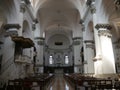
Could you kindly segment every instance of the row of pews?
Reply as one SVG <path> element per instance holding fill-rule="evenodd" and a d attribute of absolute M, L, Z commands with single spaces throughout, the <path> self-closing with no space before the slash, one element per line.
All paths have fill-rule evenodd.
<path fill-rule="evenodd" d="M 114 79 L 114 80 L 110 78 L 104 79 L 106 78 L 102 79 L 104 78 L 97 78 L 89 76 L 85 76 L 80 74 L 65 74 L 64 77 L 69 83 L 75 87 L 75 90 L 89 90 L 104 89 L 115 89 L 120 90 L 120 81 L 118 79 Z"/>
<path fill-rule="evenodd" d="M 42 74 L 32 77 L 22 79 L 18 79 L 10 80 L 9 79 L 8 84 L 5 90 L 46 90 L 47 85 L 49 85 L 49 83 L 53 80 L 54 76 L 53 74 Z"/>

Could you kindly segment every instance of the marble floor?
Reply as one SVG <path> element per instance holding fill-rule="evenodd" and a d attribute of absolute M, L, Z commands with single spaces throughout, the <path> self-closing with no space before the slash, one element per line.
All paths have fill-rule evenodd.
<path fill-rule="evenodd" d="M 69 83 L 66 82 L 62 75 L 57 75 L 56 74 L 55 79 L 48 88 L 47 90 L 73 90 L 75 89 L 71 87 Z"/>

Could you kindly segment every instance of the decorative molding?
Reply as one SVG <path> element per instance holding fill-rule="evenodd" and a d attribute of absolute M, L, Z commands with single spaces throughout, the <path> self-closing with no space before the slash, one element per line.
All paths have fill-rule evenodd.
<path fill-rule="evenodd" d="M 87 0 L 86 4 L 87 6 L 91 6 L 95 1 L 96 0 Z"/>
<path fill-rule="evenodd" d="M 5 30 L 15 28 L 18 30 L 18 29 L 22 27 L 18 24 L 6 24 L 3 26 Z"/>
<path fill-rule="evenodd" d="M 10 36 L 18 36 L 18 32 L 19 28 L 20 28 L 22 27 L 18 24 L 6 24 L 2 27 L 6 30 L 5 37 Z"/>
<path fill-rule="evenodd" d="M 40 45 L 44 45 L 44 41 L 41 40 L 36 42 L 38 43 L 36 44 Z"/>
<path fill-rule="evenodd" d="M 35 20 L 35 18 L 33 14 L 33 10 L 31 5 L 29 5 L 30 3 L 29 2 L 31 1 L 27 0 L 21 0 L 20 8 L 20 12 L 23 12 L 23 14 L 26 10 L 28 12 L 32 20 Z"/>
<path fill-rule="evenodd" d="M 98 24 L 94 27 L 98 30 L 101 28 L 107 29 L 110 30 L 112 29 L 112 26 L 109 24 Z"/>
<path fill-rule="evenodd" d="M 33 39 L 40 40 L 45 40 L 45 38 L 43 37 L 36 37 Z"/>
<path fill-rule="evenodd" d="M 36 28 L 36 25 L 33 21 L 32 28 L 33 32 Z"/>
<path fill-rule="evenodd" d="M 84 24 L 84 20 L 80 19 L 79 24 Z"/>
<path fill-rule="evenodd" d="M 39 20 L 35 19 L 32 21 L 36 24 L 39 22 L 37 21 Z"/>
<path fill-rule="evenodd" d="M 95 47 L 95 45 L 93 44 L 86 44 L 86 48 L 89 48 L 94 49 Z"/>
<path fill-rule="evenodd" d="M 120 0 L 114 0 L 114 2 L 116 10 L 120 9 Z"/>
<path fill-rule="evenodd" d="M 84 40 L 84 43 L 94 43 L 94 41 L 92 40 Z"/>
<path fill-rule="evenodd" d="M 33 39 L 37 40 L 37 44 L 40 45 L 44 45 L 45 43 L 44 42 L 45 38 L 41 37 L 36 37 Z"/>
<path fill-rule="evenodd" d="M 80 41 L 73 41 L 73 45 L 80 45 Z"/>
<path fill-rule="evenodd" d="M 99 30 L 98 33 L 99 36 L 103 36 L 112 37 L 112 35 L 110 31 L 108 30 Z"/>
<path fill-rule="evenodd" d="M 82 37 L 74 37 L 72 38 L 73 42 L 73 45 L 80 45 L 80 40 L 81 42 Z"/>
<path fill-rule="evenodd" d="M 92 14 L 96 13 L 96 7 L 93 5 L 91 5 L 90 8 Z"/>
<path fill-rule="evenodd" d="M 26 2 L 22 0 L 20 4 L 20 12 L 24 13 L 26 9 L 26 8 L 25 4 L 26 5 L 25 3 Z"/>
<path fill-rule="evenodd" d="M 6 31 L 5 36 L 5 37 L 12 36 L 18 36 L 18 31 L 14 30 L 12 31 Z"/>
<path fill-rule="evenodd" d="M 72 40 L 81 40 L 83 38 L 81 37 L 73 37 Z"/>
<path fill-rule="evenodd" d="M 31 4 L 30 0 L 20 0 L 23 1 L 27 4 Z"/>
<path fill-rule="evenodd" d="M 35 18 L 33 21 L 32 27 L 33 31 L 36 29 L 36 25 L 38 22 L 37 18 L 36 20 Z"/>
<path fill-rule="evenodd" d="M 85 31 L 85 25 L 82 25 L 82 31 Z"/>
<path fill-rule="evenodd" d="M 89 6 L 92 4 L 92 0 L 87 0 L 86 5 Z"/>
<path fill-rule="evenodd" d="M 86 48 L 90 48 L 94 49 L 95 48 L 94 43 L 94 41 L 92 40 L 85 40 L 84 43 L 86 43 Z"/>

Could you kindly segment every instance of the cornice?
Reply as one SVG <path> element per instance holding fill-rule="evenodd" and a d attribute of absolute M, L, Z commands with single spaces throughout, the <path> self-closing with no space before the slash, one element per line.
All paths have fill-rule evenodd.
<path fill-rule="evenodd" d="M 92 40 L 84 40 L 84 43 L 94 43 L 94 41 Z"/>
<path fill-rule="evenodd" d="M 18 29 L 22 27 L 18 24 L 6 24 L 2 27 L 5 27 L 3 28 L 7 30 L 8 29 L 14 28 Z"/>

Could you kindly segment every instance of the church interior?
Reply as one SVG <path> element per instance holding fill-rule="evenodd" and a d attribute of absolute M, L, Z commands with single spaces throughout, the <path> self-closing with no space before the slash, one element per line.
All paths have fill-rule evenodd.
<path fill-rule="evenodd" d="M 120 90 L 120 0 L 0 0 L 0 90 L 102 90 Z"/>

